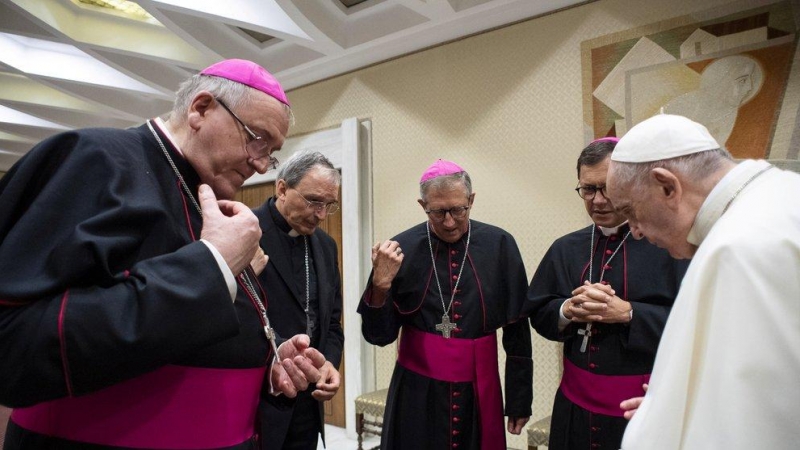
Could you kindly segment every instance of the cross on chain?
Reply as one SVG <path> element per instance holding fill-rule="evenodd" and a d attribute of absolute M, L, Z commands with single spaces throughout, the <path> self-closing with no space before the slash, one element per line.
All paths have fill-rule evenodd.
<path fill-rule="evenodd" d="M 440 332 L 441 332 L 444 338 L 450 338 L 451 331 L 457 327 L 457 323 L 451 323 L 449 317 L 449 316 L 446 312 L 442 317 L 442 322 L 435 325 L 435 329 Z"/>
<path fill-rule="evenodd" d="M 592 330 L 592 323 L 587 323 L 585 329 L 580 329 L 576 332 L 584 337 L 580 348 L 580 352 L 584 353 L 588 344 L 588 340 L 592 335 L 591 328 Z"/>

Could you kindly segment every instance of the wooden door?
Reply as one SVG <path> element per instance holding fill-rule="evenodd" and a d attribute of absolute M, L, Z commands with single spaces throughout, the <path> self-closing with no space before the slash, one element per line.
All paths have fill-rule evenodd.
<path fill-rule="evenodd" d="M 341 377 L 340 389 L 331 401 L 325 402 L 324 406 L 325 418 L 325 423 L 344 428 L 346 424 L 345 403 L 345 384 L 344 380 L 345 374 L 344 359 L 343 355 L 339 370 Z M 275 188 L 274 183 L 266 183 L 243 187 L 237 194 L 235 200 L 239 201 L 252 208 L 258 207 L 275 194 Z M 342 266 L 342 210 L 335 214 L 329 215 L 319 224 L 319 228 L 331 236 L 336 242 L 338 249 L 338 262 L 341 273 L 345 270 Z M 341 204 L 341 188 L 339 195 Z"/>

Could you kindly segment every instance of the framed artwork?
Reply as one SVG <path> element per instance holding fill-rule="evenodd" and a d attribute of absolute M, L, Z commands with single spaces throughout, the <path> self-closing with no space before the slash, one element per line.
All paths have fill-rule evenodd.
<path fill-rule="evenodd" d="M 800 171 L 800 68 L 792 65 L 798 57 L 798 35 L 792 1 L 770 3 L 749 1 L 733 3 L 725 7 L 668 20 L 582 42 L 581 47 L 586 141 L 606 136 L 622 136 L 633 125 L 658 113 L 680 114 L 704 124 L 719 143 L 729 150 L 734 157 L 766 159 L 779 166 Z M 761 6 L 748 8 L 748 4 Z"/>

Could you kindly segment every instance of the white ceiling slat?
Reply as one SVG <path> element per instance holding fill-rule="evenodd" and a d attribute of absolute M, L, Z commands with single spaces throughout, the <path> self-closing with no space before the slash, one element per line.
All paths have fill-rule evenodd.
<path fill-rule="evenodd" d="M 77 5 L 71 0 L 0 0 L 0 107 L 10 108 L 49 127 L 26 125 L 0 119 L 0 171 L 4 171 L 35 142 L 62 129 L 91 125 L 126 126 L 170 111 L 173 93 L 186 77 L 223 58 L 246 58 L 256 61 L 275 74 L 285 89 L 291 89 L 462 37 L 552 11 L 597 0 L 368 0 L 348 8 L 338 0 L 141 0 L 135 1 L 155 19 L 127 18 L 124 12 L 109 12 L 98 6 Z"/>

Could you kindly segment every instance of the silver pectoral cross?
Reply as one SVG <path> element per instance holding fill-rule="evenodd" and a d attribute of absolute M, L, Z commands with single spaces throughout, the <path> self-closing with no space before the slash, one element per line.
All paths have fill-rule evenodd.
<path fill-rule="evenodd" d="M 277 347 L 276 344 L 276 335 L 274 331 L 269 324 L 264 326 L 264 331 L 266 336 L 270 343 L 274 356 L 274 362 L 279 360 Z"/>
<path fill-rule="evenodd" d="M 309 317 L 307 315 L 307 328 L 306 333 L 309 337 L 310 338 L 312 337 L 312 333 L 314 328 L 314 324 L 313 320 Z"/>
<path fill-rule="evenodd" d="M 591 330 L 592 328 L 592 323 L 587 323 L 585 329 L 580 329 L 576 332 L 584 337 L 580 348 L 580 352 L 585 353 L 589 338 L 592 334 Z"/>
<path fill-rule="evenodd" d="M 451 331 L 457 327 L 457 323 L 451 323 L 449 317 L 449 316 L 446 312 L 442 317 L 442 322 L 435 325 L 435 329 L 440 332 L 441 332 L 444 338 L 450 338 Z"/>

